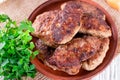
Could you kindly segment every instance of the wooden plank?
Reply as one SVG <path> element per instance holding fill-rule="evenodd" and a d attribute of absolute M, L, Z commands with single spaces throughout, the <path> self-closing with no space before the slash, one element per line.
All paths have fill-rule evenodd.
<path fill-rule="evenodd" d="M 119 63 L 120 59 L 120 55 L 118 55 L 106 69 L 101 73 L 92 79 L 93 80 L 119 80 L 120 78 L 120 61 Z"/>

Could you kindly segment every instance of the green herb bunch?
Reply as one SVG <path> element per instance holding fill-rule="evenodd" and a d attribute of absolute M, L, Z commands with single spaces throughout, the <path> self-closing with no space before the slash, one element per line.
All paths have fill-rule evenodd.
<path fill-rule="evenodd" d="M 0 14 L 0 24 L 2 24 L 2 26 L 0 26 L 0 76 L 4 76 L 4 80 L 21 80 L 21 77 L 26 76 L 34 77 L 36 72 L 34 65 L 33 66 L 30 62 L 30 58 L 31 56 L 35 56 L 39 53 L 36 51 L 33 52 L 33 48 L 35 47 L 33 42 L 31 42 L 32 38 L 33 37 L 29 34 L 35 30 L 32 28 L 32 24 L 31 22 L 26 20 L 21 22 L 18 26 L 16 22 L 16 21 L 11 20 L 7 15 L 2 14 L 1 16 Z"/>

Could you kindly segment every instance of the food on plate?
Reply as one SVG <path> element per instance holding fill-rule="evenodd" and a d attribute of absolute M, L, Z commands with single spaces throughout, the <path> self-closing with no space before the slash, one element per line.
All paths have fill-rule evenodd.
<path fill-rule="evenodd" d="M 33 32 L 32 34 L 37 37 L 41 39 L 41 40 L 45 42 L 43 43 L 47 43 L 46 44 L 51 46 L 54 45 L 55 45 L 53 40 L 51 26 L 53 22 L 53 21 L 56 17 L 57 13 L 58 15 L 59 10 L 54 10 L 56 11 L 51 11 L 45 12 L 37 16 L 33 24 L 33 27 L 35 30 L 34 34 Z"/>
<path fill-rule="evenodd" d="M 93 70 L 102 63 L 104 58 L 105 58 L 106 54 L 107 50 L 108 52 L 109 46 L 109 40 L 110 39 L 107 38 L 103 39 L 102 43 L 99 50 L 98 50 L 96 54 L 87 60 L 82 63 L 82 68 L 89 71 Z"/>
<path fill-rule="evenodd" d="M 45 60 L 45 59 L 49 58 L 52 54 L 54 50 L 55 49 L 53 49 L 46 45 L 44 43 L 41 39 L 37 39 L 35 42 L 36 49 L 38 50 L 40 54 L 37 55 L 38 58 L 44 62 Z"/>
<path fill-rule="evenodd" d="M 64 10 L 66 10 L 68 12 L 67 10 L 71 11 L 69 12 L 74 12 L 74 13 L 78 11 L 78 10 L 82 10 L 83 11 L 83 15 L 80 23 L 81 23 L 80 29 L 79 31 L 84 33 L 88 33 L 94 36 L 106 37 L 110 37 L 111 36 L 111 32 L 110 28 L 107 24 L 105 20 L 105 16 L 103 12 L 99 9 L 94 6 L 91 5 L 84 2 L 76 1 L 71 1 L 67 2 L 61 5 L 61 9 Z"/>
<path fill-rule="evenodd" d="M 61 62 L 63 62 L 63 63 L 60 64 L 59 62 L 56 61 L 56 62 L 53 62 L 52 65 L 48 61 L 45 61 L 45 63 L 47 66 L 51 67 L 53 70 L 59 70 L 59 71 L 63 71 L 69 74 L 69 75 L 75 75 L 80 72 L 79 71 L 81 69 L 81 64 L 78 59 L 74 56 L 74 54 L 70 54 L 73 55 L 73 57 L 70 57 L 70 55 L 68 56 L 70 59 L 67 60 L 66 62 L 63 62 L 64 60 L 61 59 L 62 61 Z M 56 65 L 57 62 L 57 65 Z M 71 59 L 73 59 L 71 60 Z M 67 57 L 67 56 L 66 57 Z M 54 64 L 55 63 L 55 64 Z"/>
<path fill-rule="evenodd" d="M 54 21 L 51 27 L 53 39 L 55 43 L 60 44 L 64 44 L 70 41 L 76 34 L 79 30 L 80 28 L 81 13 L 81 10 L 79 14 L 75 13 L 67 13 L 67 12 L 63 10 L 64 11 L 59 12 Z"/>
<path fill-rule="evenodd" d="M 95 37 L 90 36 L 86 36 L 83 38 L 76 38 L 66 44 L 62 45 L 61 45 L 58 47 L 56 49 L 53 54 L 50 58 L 46 60 L 50 66 L 51 68 L 51 65 L 53 69 L 58 68 L 56 69 L 64 71 L 71 75 L 74 75 L 78 73 L 80 68 L 81 67 L 78 67 L 82 61 L 84 61 L 88 59 L 97 53 L 100 48 L 101 44 L 103 40 L 104 39 L 102 39 Z"/>
<path fill-rule="evenodd" d="M 79 10 L 74 12 L 70 12 L 69 8 L 68 10 L 64 9 L 66 10 L 56 11 L 58 10 L 53 11 L 49 11 L 39 15 L 36 19 L 33 24 L 33 28 L 34 27 L 36 31 L 32 34 L 36 34 L 34 35 L 42 39 L 47 45 L 52 46 L 56 46 L 57 43 L 57 45 L 60 44 L 64 44 L 70 41 L 75 35 L 79 30 L 80 28 L 81 15 L 82 13 L 80 9 Z"/>
<path fill-rule="evenodd" d="M 71 10 L 71 12 L 77 12 L 74 10 L 78 9 L 76 10 L 82 10 L 84 14 L 85 13 L 88 13 L 94 16 L 95 17 L 105 20 L 105 14 L 98 8 L 94 6 L 84 2 L 80 1 L 68 1 L 70 2 L 66 2 L 61 5 L 61 9 L 63 10 L 64 9 L 68 10 L 66 9 L 70 8 Z"/>
<path fill-rule="evenodd" d="M 81 21 L 81 26 L 79 32 L 81 33 L 85 33 L 90 34 L 94 36 L 103 37 L 104 38 L 109 37 L 113 34 L 111 34 L 111 30 L 110 25 L 109 27 L 106 21 L 102 19 L 96 18 L 92 15 L 88 13 L 87 13 L 83 15 Z"/>
<path fill-rule="evenodd" d="M 87 3 L 80 1 L 70 1 L 66 2 L 61 5 L 59 10 L 55 10 L 47 11 L 37 16 L 37 17 L 33 23 L 33 27 L 35 30 L 35 32 L 31 34 L 38 38 L 36 42 L 35 41 L 36 49 L 38 49 L 40 53 L 39 52 L 38 58 L 42 60 L 44 63 L 46 65 L 50 67 L 54 70 L 59 70 L 67 73 L 70 75 L 74 75 L 78 74 L 81 69 L 88 70 L 86 71 L 93 70 L 102 63 L 105 56 L 109 48 L 109 37 L 113 36 L 112 35 L 111 29 L 109 25 L 107 23 L 105 19 L 105 14 L 98 8 Z"/>

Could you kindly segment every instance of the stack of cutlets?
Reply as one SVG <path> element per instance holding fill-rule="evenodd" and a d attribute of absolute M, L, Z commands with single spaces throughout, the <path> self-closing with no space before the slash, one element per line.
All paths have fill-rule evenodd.
<path fill-rule="evenodd" d="M 71 75 L 75 75 L 79 72 L 81 68 L 88 71 L 93 70 L 102 63 L 105 56 L 109 48 L 109 37 L 112 35 L 110 26 L 106 22 L 104 13 L 99 9 L 96 7 L 84 2 L 78 1 L 68 1 L 61 5 L 61 10 L 57 10 L 49 11 L 43 13 L 37 16 L 34 22 L 33 21 L 33 26 L 35 30 L 34 34 L 33 32 L 32 34 L 38 38 L 38 39 L 35 43 L 37 50 L 39 50 L 40 54 L 39 52 L 38 58 L 42 60 L 45 64 L 55 70 L 58 70 L 63 71 Z M 82 35 L 79 33 L 82 33 L 83 37 L 75 37 L 77 34 Z"/>

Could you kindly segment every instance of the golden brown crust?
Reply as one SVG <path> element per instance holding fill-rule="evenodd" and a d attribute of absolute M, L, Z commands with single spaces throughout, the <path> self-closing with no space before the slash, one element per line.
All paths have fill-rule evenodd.
<path fill-rule="evenodd" d="M 69 74 L 70 75 L 77 75 L 75 74 L 79 73 L 80 67 L 81 69 L 81 64 L 80 64 L 73 66 L 69 67 L 71 66 L 59 68 L 57 66 L 49 64 L 46 60 L 45 63 L 45 64 L 50 67 L 54 70 L 64 71 L 65 72 Z"/>
<path fill-rule="evenodd" d="M 96 18 L 90 14 L 87 13 L 82 16 L 82 21 L 81 19 L 82 23 L 82 27 L 85 27 L 83 28 L 90 30 L 88 29 L 93 29 L 97 30 L 104 31 L 110 30 L 110 28 L 104 20 Z"/>
<path fill-rule="evenodd" d="M 109 27 L 105 20 L 105 14 L 98 8 L 94 6 L 84 2 L 78 1 L 69 1 L 61 5 L 61 9 L 64 10 L 62 9 L 66 9 L 67 13 L 69 10 L 69 13 L 76 12 L 78 12 L 80 9 L 82 13 L 81 16 L 82 14 L 82 18 L 80 22 L 80 28 L 79 32 L 84 33 L 90 34 L 94 36 L 103 37 L 109 37 L 113 34 L 111 32 L 110 25 Z"/>
<path fill-rule="evenodd" d="M 69 13 L 69 8 L 66 12 L 66 9 L 65 9 L 61 11 L 52 11 L 46 12 L 42 14 L 39 15 L 36 19 L 33 24 L 34 29 L 35 27 L 35 32 L 32 34 L 38 37 L 42 40 L 48 45 L 50 46 L 54 46 L 58 44 L 65 44 L 65 43 L 70 41 L 75 35 L 79 30 L 80 28 L 81 11 L 82 10 L 79 10 L 75 13 Z"/>
<path fill-rule="evenodd" d="M 52 45 L 54 45 L 51 33 L 52 33 L 51 30 L 51 25 L 53 22 L 53 21 L 58 13 L 60 11 L 56 10 L 55 11 L 51 11 L 45 12 L 37 16 L 37 17 L 33 23 L 33 28 L 34 26 L 35 32 L 34 31 L 33 35 L 39 38 L 43 41 L 44 41 L 44 43 L 51 46 Z"/>
<path fill-rule="evenodd" d="M 79 71 L 73 72 L 75 73 L 71 74 L 71 70 L 72 68 L 70 67 L 74 67 L 76 71 L 77 70 L 78 70 L 81 68 L 79 67 L 79 69 L 78 68 L 78 66 L 82 65 L 81 64 L 81 62 L 86 60 L 94 55 L 100 47 L 101 41 L 100 39 L 96 37 L 87 36 L 83 38 L 78 38 L 74 39 L 68 43 L 64 45 L 60 45 L 55 51 L 53 55 L 48 59 L 47 58 L 47 63 L 48 61 L 49 65 L 57 67 L 59 70 L 62 70 L 66 72 L 71 75 L 73 75 L 77 74 Z M 66 67 L 67 71 L 63 70 L 64 69 L 65 69 Z M 69 70 L 70 72 L 68 72 Z"/>
<path fill-rule="evenodd" d="M 96 18 L 90 14 L 86 13 L 87 14 L 84 14 L 81 20 L 81 26 L 79 32 L 84 33 L 90 34 L 94 36 L 103 37 L 110 37 L 112 35 L 110 26 L 108 26 L 108 24 L 102 19 Z"/>
<path fill-rule="evenodd" d="M 45 12 L 42 14 L 38 15 L 36 19 L 33 24 L 35 31 L 33 34 L 35 36 L 39 38 L 41 38 L 35 42 L 36 48 L 39 50 L 40 54 L 38 55 L 41 60 L 43 60 L 44 63 L 53 69 L 63 71 L 71 75 L 75 75 L 75 74 L 79 73 L 81 66 L 86 70 L 92 70 L 96 68 L 99 64 L 101 64 L 104 58 L 106 53 L 109 48 L 109 41 L 108 37 L 109 37 L 112 35 L 110 27 L 106 22 L 104 13 L 99 9 L 94 6 L 84 2 L 78 1 L 69 1 L 61 5 L 61 10 L 57 10 Z M 89 34 L 81 38 L 72 38 L 79 32 L 85 34 Z M 49 47 L 53 47 L 56 48 L 55 51 L 51 48 Z"/>
<path fill-rule="evenodd" d="M 82 68 L 89 71 L 93 70 L 99 66 L 103 61 L 109 48 L 109 38 L 106 38 L 102 40 L 102 43 L 99 50 L 98 50 L 96 54 L 89 59 L 83 62 L 82 64 Z"/>
<path fill-rule="evenodd" d="M 38 51 L 39 51 L 39 55 L 38 53 L 37 57 L 44 62 L 45 60 L 46 59 L 50 57 L 53 53 L 54 50 L 46 45 L 44 43 L 41 39 L 37 39 L 35 43 L 35 46 Z"/>
<path fill-rule="evenodd" d="M 80 28 L 80 23 L 82 14 L 82 10 L 81 10 L 79 5 L 73 5 L 75 4 L 71 5 L 71 4 L 69 5 L 67 7 L 67 5 L 58 13 L 54 21 L 53 20 L 53 24 L 51 26 L 52 35 L 53 41 L 57 44 L 65 44 L 65 43 L 70 41 L 75 35 L 79 30 Z"/>
<path fill-rule="evenodd" d="M 79 9 L 81 9 L 83 13 L 88 13 L 92 15 L 97 18 L 99 18 L 105 20 L 105 14 L 98 8 L 88 3 L 80 1 L 69 1 L 67 2 L 62 4 L 61 7 L 62 11 L 65 7 L 72 7 L 70 11 L 72 12 L 76 12 L 76 8 Z"/>
<path fill-rule="evenodd" d="M 80 2 L 80 6 L 81 5 L 84 12 L 85 13 L 91 14 L 93 16 L 97 18 L 105 20 L 105 15 L 100 9 L 95 6 L 92 5 L 88 3 L 82 2 Z"/>
<path fill-rule="evenodd" d="M 75 13 L 68 13 L 69 11 L 69 9 L 67 13 L 66 10 L 62 10 L 64 11 L 59 12 L 54 21 L 52 25 L 51 24 L 51 28 L 53 40 L 56 44 L 65 44 L 65 43 L 70 41 L 75 35 L 79 30 L 80 28 L 81 12 L 80 14 L 81 11 L 79 11 L 79 14 Z"/>

